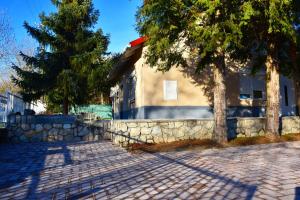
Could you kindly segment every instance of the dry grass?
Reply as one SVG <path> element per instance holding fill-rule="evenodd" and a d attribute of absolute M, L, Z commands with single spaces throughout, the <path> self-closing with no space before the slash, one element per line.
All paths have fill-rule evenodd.
<path fill-rule="evenodd" d="M 211 140 L 183 140 L 169 143 L 151 144 L 134 144 L 130 145 L 129 149 L 134 152 L 139 151 L 144 151 L 152 153 L 159 152 L 179 151 L 195 149 L 199 150 L 203 149 L 216 148 L 224 148 L 238 146 L 244 146 L 262 144 L 278 143 L 282 142 L 295 141 L 300 141 L 300 133 L 296 134 L 290 134 L 279 137 L 274 137 L 260 136 L 248 138 L 237 138 L 228 142 L 227 144 L 223 144 L 223 145 L 217 143 Z"/>

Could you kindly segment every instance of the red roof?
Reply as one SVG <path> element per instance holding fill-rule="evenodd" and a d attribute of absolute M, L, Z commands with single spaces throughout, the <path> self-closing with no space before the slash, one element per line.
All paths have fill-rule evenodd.
<path fill-rule="evenodd" d="M 135 40 L 130 42 L 130 46 L 133 47 L 143 43 L 147 40 L 147 37 L 145 36 L 143 37 L 141 37 Z"/>

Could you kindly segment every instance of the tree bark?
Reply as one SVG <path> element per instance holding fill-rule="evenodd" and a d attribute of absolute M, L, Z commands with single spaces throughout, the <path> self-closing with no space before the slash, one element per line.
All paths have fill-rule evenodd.
<path fill-rule="evenodd" d="M 225 65 L 224 56 L 220 57 L 222 58 L 219 58 L 214 67 L 214 120 L 214 132 L 213 139 L 216 141 L 220 143 L 226 143 L 227 141 L 227 131 L 226 110 L 226 106 L 227 108 L 226 99 L 226 94 L 225 73 Z"/>
<path fill-rule="evenodd" d="M 65 98 L 63 102 L 63 113 L 64 115 L 68 115 L 69 111 L 69 102 L 67 98 Z"/>
<path fill-rule="evenodd" d="M 267 95 L 266 116 L 266 134 L 270 136 L 279 136 L 279 128 L 280 122 L 279 118 L 280 108 L 280 85 L 279 66 L 276 57 L 276 53 L 274 53 L 275 49 L 274 45 L 271 44 L 269 48 L 270 53 L 267 57 L 266 64 L 266 89 Z"/>

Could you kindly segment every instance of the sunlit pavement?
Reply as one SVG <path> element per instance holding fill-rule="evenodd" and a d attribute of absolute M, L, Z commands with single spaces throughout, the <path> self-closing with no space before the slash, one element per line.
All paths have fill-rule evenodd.
<path fill-rule="evenodd" d="M 135 154 L 129 153 L 107 141 L 94 143 L 47 143 L 12 145 L 0 145 L 0 199 L 286 199 L 295 199 L 300 198 L 300 142 L 232 148 L 224 150 L 188 151 L 151 154 L 145 153 Z"/>

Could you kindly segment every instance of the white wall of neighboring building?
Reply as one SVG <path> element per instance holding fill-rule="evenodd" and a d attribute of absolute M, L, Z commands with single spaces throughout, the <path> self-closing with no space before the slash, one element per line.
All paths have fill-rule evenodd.
<path fill-rule="evenodd" d="M 37 115 L 46 111 L 46 106 L 43 102 L 39 100 L 35 102 L 31 103 L 25 103 L 22 98 L 22 97 L 17 94 L 14 94 L 8 91 L 4 94 L 0 94 L 0 123 L 3 122 L 7 122 L 7 116 L 11 113 L 19 113 L 23 115 L 25 109 L 29 109 L 34 110 Z"/>

